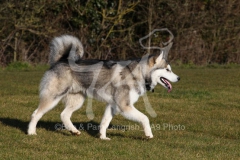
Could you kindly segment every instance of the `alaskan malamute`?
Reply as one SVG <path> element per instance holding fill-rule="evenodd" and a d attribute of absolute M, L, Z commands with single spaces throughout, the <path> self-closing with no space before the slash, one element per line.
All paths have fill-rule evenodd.
<path fill-rule="evenodd" d="M 155 86 L 159 83 L 170 91 L 172 90 L 172 86 L 169 81 L 176 82 L 180 80 L 178 76 L 172 72 L 170 65 L 166 61 L 168 51 L 163 50 L 162 52 L 157 54 L 147 55 L 142 58 L 133 60 L 119 61 L 93 60 L 84 60 L 80 58 L 83 56 L 84 50 L 82 44 L 77 38 L 69 35 L 65 35 L 54 38 L 51 44 L 50 49 L 49 61 L 51 66 L 49 70 L 45 72 L 40 85 L 40 102 L 38 108 L 33 113 L 29 124 L 28 133 L 30 135 L 35 135 L 37 123 L 43 115 L 57 105 L 60 100 L 63 99 L 65 103 L 65 108 L 61 114 L 61 119 L 66 129 L 67 129 L 74 134 L 80 135 L 80 131 L 73 125 L 70 119 L 72 113 L 81 107 L 86 97 L 88 96 L 107 103 L 106 109 L 100 125 L 100 139 L 110 140 L 106 135 L 106 131 L 114 115 L 119 113 L 127 119 L 138 122 L 142 125 L 146 136 L 149 138 L 153 138 L 153 136 L 148 117 L 139 111 L 134 107 L 134 103 L 148 90 L 153 90 Z M 172 46 L 172 43 L 167 44 Z"/>

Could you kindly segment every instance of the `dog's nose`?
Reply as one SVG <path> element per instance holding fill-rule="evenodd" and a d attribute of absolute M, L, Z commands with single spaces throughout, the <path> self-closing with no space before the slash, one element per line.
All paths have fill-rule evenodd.
<path fill-rule="evenodd" d="M 180 77 L 177 78 L 179 82 L 180 78 Z"/>

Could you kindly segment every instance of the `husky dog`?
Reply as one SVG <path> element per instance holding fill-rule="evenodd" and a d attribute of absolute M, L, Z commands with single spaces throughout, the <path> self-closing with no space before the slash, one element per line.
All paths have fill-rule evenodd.
<path fill-rule="evenodd" d="M 44 75 L 40 84 L 40 102 L 38 108 L 33 113 L 29 124 L 28 133 L 30 135 L 35 135 L 37 123 L 43 115 L 57 105 L 60 100 L 63 99 L 65 103 L 65 108 L 61 114 L 61 119 L 66 129 L 67 129 L 74 134 L 80 135 L 80 131 L 73 125 L 70 119 L 72 113 L 81 107 L 86 97 L 88 96 L 107 103 L 106 109 L 100 125 L 100 139 L 110 140 L 106 135 L 106 131 L 114 115 L 119 113 L 127 119 L 138 122 L 142 125 L 146 136 L 149 138 L 153 138 L 153 136 L 148 117 L 139 111 L 134 107 L 134 103 L 148 90 L 153 90 L 157 83 L 168 89 L 169 93 L 172 89 L 170 82 L 176 82 L 180 80 L 178 76 L 172 72 L 170 65 L 166 62 L 167 54 L 163 49 L 162 53 L 147 55 L 140 59 L 121 61 L 93 60 L 84 60 L 80 58 L 83 56 L 84 50 L 82 44 L 77 38 L 69 35 L 65 35 L 54 38 L 50 46 L 50 54 L 49 56 L 50 68 Z"/>

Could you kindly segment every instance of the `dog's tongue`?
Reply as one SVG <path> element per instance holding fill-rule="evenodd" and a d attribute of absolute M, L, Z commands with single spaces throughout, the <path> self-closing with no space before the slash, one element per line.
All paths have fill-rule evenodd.
<path fill-rule="evenodd" d="M 168 92 L 170 93 L 172 89 L 172 87 L 171 83 L 167 80 L 164 81 L 167 83 L 168 87 Z"/>
<path fill-rule="evenodd" d="M 168 89 L 168 93 L 170 93 L 172 89 L 170 89 L 172 88 Z"/>

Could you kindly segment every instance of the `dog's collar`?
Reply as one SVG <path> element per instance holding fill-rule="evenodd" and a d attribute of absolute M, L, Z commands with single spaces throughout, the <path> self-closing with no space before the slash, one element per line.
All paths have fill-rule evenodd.
<path fill-rule="evenodd" d="M 147 91 L 151 91 L 154 92 L 154 90 L 155 89 L 151 88 L 151 82 L 152 84 L 151 78 L 145 78 L 145 87 Z M 128 66 L 130 65 L 128 65 L 125 67 L 129 70 L 133 77 L 135 77 L 132 73 L 132 69 Z"/>
<path fill-rule="evenodd" d="M 151 79 L 149 80 L 150 79 L 145 79 L 145 86 L 147 91 L 151 91 L 154 92 L 154 89 L 151 88 Z"/>

